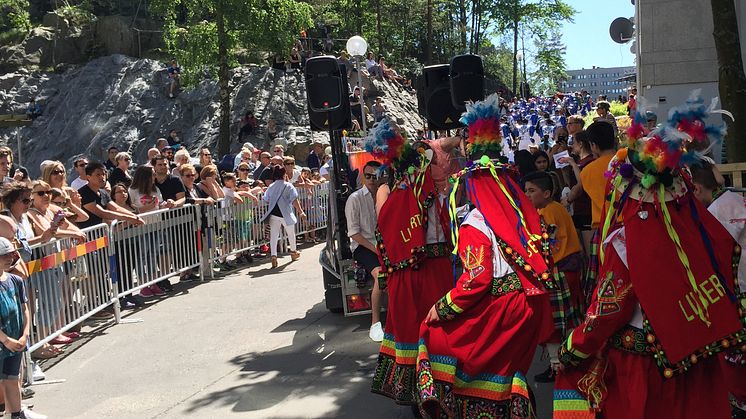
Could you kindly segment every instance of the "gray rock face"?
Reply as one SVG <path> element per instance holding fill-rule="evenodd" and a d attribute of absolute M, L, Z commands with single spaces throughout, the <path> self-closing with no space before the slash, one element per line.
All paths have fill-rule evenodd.
<path fill-rule="evenodd" d="M 177 130 L 182 141 L 193 154 L 203 147 L 216 148 L 219 119 L 218 89 L 216 80 L 205 80 L 192 89 L 183 91 L 174 99 L 168 99 L 167 80 L 164 64 L 153 60 L 138 60 L 122 55 L 113 55 L 94 60 L 83 66 L 73 67 L 61 74 L 20 72 L 0 75 L 0 114 L 23 113 L 28 102 L 34 97 L 43 107 L 43 115 L 36 119 L 32 126 L 20 129 L 22 148 L 22 162 L 34 176 L 39 175 L 39 163 L 46 159 L 61 160 L 69 168 L 74 157 L 84 155 L 95 160 L 104 160 L 108 148 L 113 145 L 132 154 L 136 162 L 143 162 L 149 149 L 172 128 Z M 303 76 L 257 66 L 234 69 L 232 81 L 232 151 L 238 150 L 239 119 L 248 110 L 253 111 L 260 123 L 257 135 L 244 137 L 242 142 L 250 142 L 265 150 L 271 145 L 266 135 L 266 122 L 271 116 L 277 123 L 281 134 L 273 143 L 287 145 L 289 153 L 304 162 L 312 138 L 328 142 L 328 134 L 312 133 L 309 127 Z M 392 117 L 399 120 L 407 131 L 412 132 L 423 123 L 416 112 L 416 99 L 413 93 L 402 91 L 387 82 L 374 81 L 378 94 L 383 95 Z M 15 130 L 0 128 L 0 142 L 16 149 Z"/>

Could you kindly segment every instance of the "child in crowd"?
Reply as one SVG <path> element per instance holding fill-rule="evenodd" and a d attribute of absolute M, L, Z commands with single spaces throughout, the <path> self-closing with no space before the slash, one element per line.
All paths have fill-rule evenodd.
<path fill-rule="evenodd" d="M 579 238 L 570 215 L 564 207 L 553 199 L 554 184 L 548 172 L 533 172 L 524 177 L 524 186 L 527 197 L 538 211 L 550 235 L 551 251 L 553 262 L 553 273 L 558 286 L 550 292 L 553 319 L 555 324 L 555 331 L 546 344 L 550 359 L 550 367 L 544 372 L 535 376 L 537 382 L 553 382 L 556 369 L 559 365 L 558 352 L 559 346 L 571 329 L 578 325 L 583 314 L 581 310 L 582 295 L 580 285 L 583 263 Z"/>
<path fill-rule="evenodd" d="M 223 202 L 224 208 L 229 208 L 226 215 L 226 219 L 231 221 L 233 229 L 238 232 L 241 242 L 241 247 L 250 247 L 250 238 L 252 211 L 249 207 L 244 206 L 236 207 L 236 205 L 242 204 L 245 198 L 258 202 L 258 198 L 249 191 L 239 189 L 237 183 L 237 178 L 235 174 L 230 172 L 222 172 L 221 177 L 225 198 Z M 253 261 L 249 251 L 237 253 L 235 261 L 249 263 Z"/>
<path fill-rule="evenodd" d="M 715 166 L 707 162 L 703 162 L 698 166 L 689 167 L 692 175 L 693 194 L 725 228 L 742 249 L 746 246 L 746 202 L 741 194 L 723 190 L 723 179 Z M 732 397 L 733 413 L 733 418 L 746 417 L 746 384 L 743 379 L 746 375 L 746 355 L 726 352 L 721 360 L 722 370 Z M 742 256 L 739 262 L 737 279 L 741 294 L 746 292 L 746 257 Z"/>
<path fill-rule="evenodd" d="M 4 405 L 2 411 L 9 410 L 12 418 L 23 418 L 19 380 L 21 365 L 29 333 L 29 314 L 28 302 L 24 283 L 20 276 L 7 272 L 20 261 L 20 256 L 15 247 L 6 237 L 0 237 L 0 317 L 2 321 L 2 328 L 0 334 L 2 369 L 0 376 L 1 384 L 4 397 Z"/>

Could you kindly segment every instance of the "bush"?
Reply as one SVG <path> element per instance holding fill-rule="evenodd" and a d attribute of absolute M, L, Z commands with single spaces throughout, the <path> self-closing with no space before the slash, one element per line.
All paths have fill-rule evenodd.
<path fill-rule="evenodd" d="M 94 21 L 95 21 L 96 17 L 89 9 L 88 5 L 84 4 L 78 5 L 74 5 L 66 4 L 66 5 L 55 10 L 55 13 L 69 22 L 71 26 L 79 28 L 88 25 Z"/>
<path fill-rule="evenodd" d="M 29 5 L 28 0 L 0 0 L 0 33 L 11 31 L 16 31 L 27 32 L 31 27 L 29 15 L 28 11 L 30 6 Z"/>

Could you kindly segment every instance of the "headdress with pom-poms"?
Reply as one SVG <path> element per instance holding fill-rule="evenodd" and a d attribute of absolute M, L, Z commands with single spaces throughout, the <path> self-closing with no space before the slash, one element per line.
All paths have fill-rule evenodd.
<path fill-rule="evenodd" d="M 411 174 L 420 169 L 426 160 L 422 150 L 417 150 L 401 135 L 401 129 L 386 117 L 372 128 L 364 144 L 364 148 L 377 160 L 382 162 L 382 168 L 389 167 L 393 169 L 395 176 L 399 176 L 405 173 Z"/>
<path fill-rule="evenodd" d="M 725 131 L 725 124 L 709 124 L 705 121 L 713 114 L 719 113 L 731 116 L 728 111 L 716 110 L 717 98 L 707 108 L 698 90 L 694 90 L 684 105 L 670 109 L 668 120 L 649 132 L 645 127 L 648 115 L 644 98 L 638 97 L 638 106 L 633 120 L 627 132 L 627 147 L 620 149 L 612 160 L 607 175 L 609 179 L 606 196 L 610 197 L 601 225 L 601 243 L 606 240 L 613 224 L 618 220 L 631 199 L 641 202 L 652 202 L 662 213 L 662 219 L 672 243 L 676 246 L 680 261 L 689 274 L 689 262 L 676 230 L 673 226 L 666 201 L 678 201 L 692 190 L 690 181 L 684 167 L 700 164 L 705 154 L 716 144 L 722 141 Z M 699 294 L 694 278 L 690 276 L 693 292 Z M 702 240 L 709 247 L 707 235 L 702 231 Z M 600 256 L 602 263 L 605 258 L 604 248 L 600 247 Z M 712 248 L 707 247 L 712 258 Z"/>
<path fill-rule="evenodd" d="M 470 155 L 477 157 L 481 155 L 493 155 L 502 154 L 502 132 L 501 128 L 499 103 L 500 97 L 496 94 L 492 94 L 484 100 L 479 102 L 466 104 L 466 111 L 459 120 L 468 127 L 468 132 L 467 149 Z"/>

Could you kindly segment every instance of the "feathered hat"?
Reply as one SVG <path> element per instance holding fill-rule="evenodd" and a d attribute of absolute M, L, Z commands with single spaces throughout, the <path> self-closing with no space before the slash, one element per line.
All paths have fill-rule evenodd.
<path fill-rule="evenodd" d="M 666 122 L 646 134 L 644 126 L 647 118 L 643 99 L 628 130 L 626 147 L 619 150 L 609 164 L 606 211 L 601 223 L 601 243 L 605 243 L 613 230 L 612 226 L 624 226 L 625 255 L 636 296 L 646 316 L 644 326 L 648 342 L 655 353 L 660 370 L 666 379 L 684 372 L 701 357 L 706 357 L 744 338 L 742 330 L 740 338 L 733 334 L 741 327 L 736 308 L 727 304 L 727 300 L 735 301 L 731 258 L 735 250 L 733 240 L 722 226 L 693 195 L 690 179 L 686 171 L 686 166 L 699 164 L 712 146 L 721 141 L 725 132 L 724 124 L 709 124 L 705 121 L 711 114 L 728 112 L 716 110 L 717 100 L 706 106 L 696 90 L 684 105 L 672 109 Z M 714 299 L 702 285 L 703 279 L 719 290 L 719 299 Z M 606 259 L 607 247 L 601 245 L 599 254 L 602 267 Z"/>
<path fill-rule="evenodd" d="M 371 153 L 372 156 L 383 164 L 382 168 L 389 167 L 393 169 L 395 176 L 400 176 L 407 173 L 412 174 L 422 169 L 430 160 L 424 149 L 416 149 L 402 136 L 400 128 L 394 123 L 387 118 L 384 118 L 370 131 L 364 145 L 365 150 Z"/>
<path fill-rule="evenodd" d="M 468 131 L 467 150 L 472 157 L 478 158 L 483 155 L 494 156 L 502 155 L 503 151 L 502 146 L 502 134 L 499 103 L 500 97 L 496 94 L 492 94 L 483 101 L 466 104 L 466 111 L 460 119 L 460 121 L 467 126 Z"/>
<path fill-rule="evenodd" d="M 548 236 L 542 227 L 538 213 L 526 198 L 517 182 L 518 172 L 503 157 L 502 136 L 500 122 L 499 97 L 494 93 L 483 101 L 467 104 L 466 111 L 460 119 L 468 128 L 468 137 L 467 149 L 473 160 L 463 170 L 451 176 L 451 182 L 454 183 L 449 200 L 449 210 L 451 218 L 451 232 L 454 249 L 458 249 L 458 235 L 456 199 L 460 186 L 464 187 L 467 199 L 477 208 L 484 217 L 485 222 L 497 238 L 514 269 L 528 276 L 534 287 L 538 287 L 537 282 L 548 288 L 554 287 L 549 269 L 550 261 L 548 257 Z"/>

